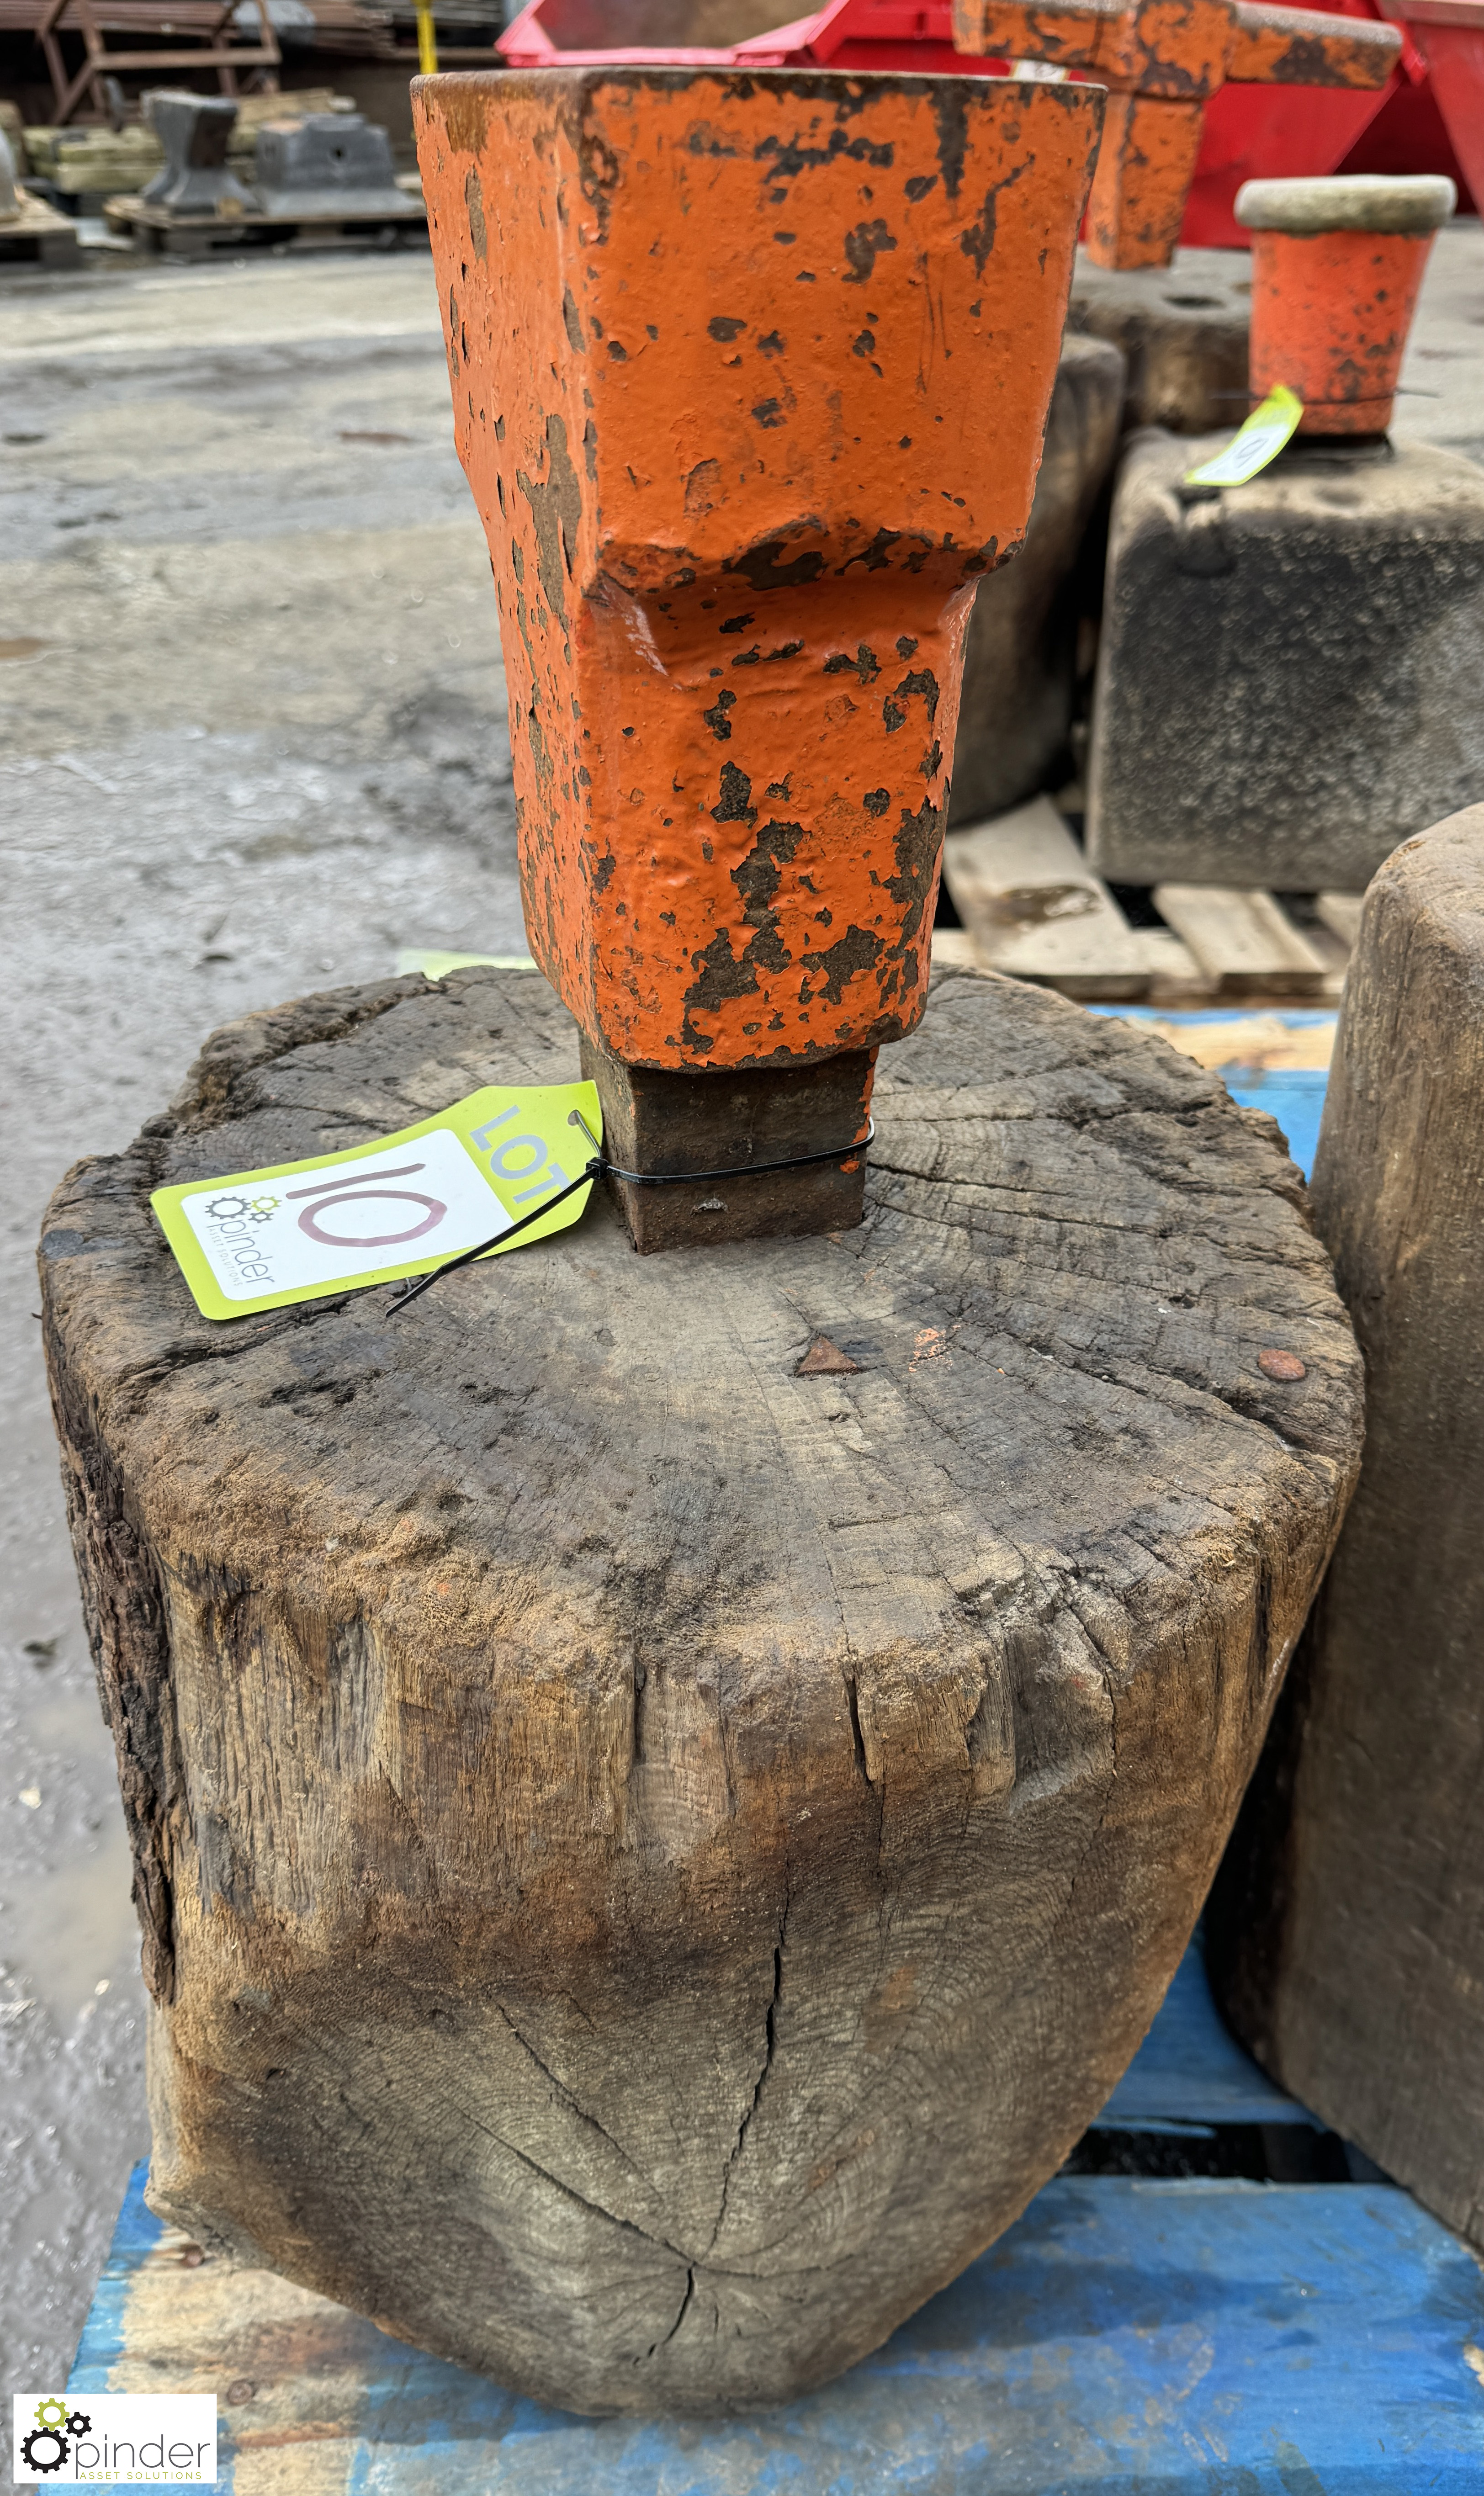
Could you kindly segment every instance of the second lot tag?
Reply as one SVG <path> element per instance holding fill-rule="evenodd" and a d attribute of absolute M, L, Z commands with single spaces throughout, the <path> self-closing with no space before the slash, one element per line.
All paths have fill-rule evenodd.
<path fill-rule="evenodd" d="M 1216 456 L 1185 474 L 1185 484 L 1230 488 L 1247 483 L 1263 470 L 1286 445 L 1303 418 L 1303 401 L 1290 390 L 1281 384 L 1251 413 L 1236 435 Z"/>
<path fill-rule="evenodd" d="M 201 1311 L 212 1319 L 230 1319 L 342 1291 L 419 1275 L 487 1239 L 502 1254 L 499 1236 L 579 1175 L 592 1148 L 582 1131 L 569 1122 L 574 1108 L 601 1137 L 601 1109 L 591 1082 L 554 1086 L 488 1087 L 372 1146 L 155 1191 L 150 1201 Z M 521 1248 L 579 1219 L 591 1190 L 583 1188 L 508 1243 Z"/>

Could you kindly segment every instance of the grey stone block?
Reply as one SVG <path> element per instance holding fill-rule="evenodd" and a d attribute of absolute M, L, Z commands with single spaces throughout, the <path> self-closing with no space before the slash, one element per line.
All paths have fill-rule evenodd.
<path fill-rule="evenodd" d="M 1090 759 L 1087 852 L 1097 871 L 1115 882 L 1210 884 L 1306 891 L 1360 891 L 1398 842 L 1484 795 L 1484 469 L 1453 452 L 1408 442 L 1361 452 L 1334 445 L 1294 446 L 1247 486 L 1197 500 L 1179 486 L 1184 472 L 1217 448 L 1150 432 L 1129 445 L 1114 498 Z"/>
<path fill-rule="evenodd" d="M 254 187 L 263 214 L 288 217 L 406 215 L 410 206 L 407 195 L 398 190 L 387 131 L 356 114 L 336 112 L 265 122 L 259 128 L 255 153 Z"/>
<path fill-rule="evenodd" d="M 1112 466 L 1121 428 L 1125 367 L 1122 353 L 1103 341 L 1070 335 L 1064 340 L 1031 518 L 1022 551 L 979 585 L 969 632 L 952 777 L 949 822 L 966 823 L 1003 812 L 1044 788 L 1048 768 L 1067 744 L 1072 712 L 1078 616 L 1071 584 L 1088 520 Z"/>
<path fill-rule="evenodd" d="M 1121 348 L 1128 364 L 1126 421 L 1129 426 L 1159 425 L 1178 433 L 1199 433 L 1223 424 L 1234 429 L 1248 409 L 1252 257 L 1248 251 L 1179 249 L 1169 268 L 1115 269 L 1097 266 L 1079 248 L 1068 314 L 1068 332 L 1105 338 Z"/>

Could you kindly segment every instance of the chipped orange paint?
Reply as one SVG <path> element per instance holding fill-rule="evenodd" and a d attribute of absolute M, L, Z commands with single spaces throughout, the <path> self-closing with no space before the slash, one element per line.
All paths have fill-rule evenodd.
<path fill-rule="evenodd" d="M 783 1065 L 901 1038 L 922 1014 L 966 627 L 975 579 L 1015 551 L 1029 516 L 1103 97 L 1092 86 L 832 74 L 631 70 L 456 75 L 414 83 L 414 112 L 448 350 L 460 454 L 487 530 L 503 618 L 527 926 L 533 952 L 589 1036 L 629 1065 L 677 1069 Z"/>
<path fill-rule="evenodd" d="M 1400 56 L 1401 39 L 1397 28 L 1384 28 L 1375 21 L 1319 15 L 1305 8 L 1249 4 L 1251 0 L 1237 0 L 1235 35 L 1225 73 L 1227 82 L 1379 88 Z M 1395 45 L 1386 40 L 1389 34 L 1399 35 Z"/>
<path fill-rule="evenodd" d="M 1282 382 L 1305 402 L 1299 432 L 1305 435 L 1366 435 L 1384 432 L 1390 424 L 1395 391 L 1434 234 L 1343 231 L 1305 235 L 1265 230 L 1252 232 L 1253 277 L 1250 362 L 1251 390 L 1258 399 Z"/>
<path fill-rule="evenodd" d="M 971 49 L 959 30 L 973 13 L 984 35 L 980 55 L 1015 60 L 1032 59 L 1102 78 L 1103 63 L 1116 61 L 1127 35 L 1128 0 L 1039 0 L 1039 5 L 1027 5 L 1027 0 L 971 0 L 970 10 L 956 0 L 954 15 L 954 42 L 960 53 Z"/>
<path fill-rule="evenodd" d="M 1097 265 L 1122 268 L 1168 265 L 1177 243 L 1203 135 L 1204 106 L 1199 102 L 1183 102 L 1130 93 L 1109 95 L 1101 145 L 1088 208 L 1086 248 Z"/>
<path fill-rule="evenodd" d="M 1040 59 L 1097 78 L 1112 89 L 1088 215 L 1087 248 L 1098 265 L 1123 267 L 1165 266 L 1174 256 L 1201 141 L 1205 104 L 1227 81 L 1380 88 L 1399 59 L 1402 38 L 1395 26 L 1249 0 L 1134 0 L 1111 15 L 1104 0 L 1063 0 L 1031 13 L 1013 0 L 954 0 L 954 42 L 962 54 L 998 54 L 1015 46 L 1017 57 Z"/>

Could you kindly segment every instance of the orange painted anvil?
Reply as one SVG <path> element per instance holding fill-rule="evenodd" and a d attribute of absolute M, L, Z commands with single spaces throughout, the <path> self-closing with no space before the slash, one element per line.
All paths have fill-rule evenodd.
<path fill-rule="evenodd" d="M 923 1013 L 965 631 L 976 579 L 1016 550 L 1029 515 L 1103 98 L 1095 86 L 971 78 L 624 68 L 457 75 L 414 83 L 415 121 L 447 336 L 458 446 L 490 543 L 503 621 L 526 921 L 534 955 L 574 1014 L 603 1102 L 608 1158 L 640 1177 L 616 1189 L 638 1246 L 840 1228 L 859 1219 L 875 1051 L 911 1031 Z"/>
<path fill-rule="evenodd" d="M 1115 267 L 1167 266 L 1174 254 L 1201 142 L 1205 105 L 1225 82 L 1380 88 L 1401 55 L 1397 28 L 1371 20 L 1242 0 L 1128 0 L 1128 6 L 1108 6 L 1108 0 L 1050 0 L 1034 7 L 1021 0 L 953 0 L 954 46 L 963 53 L 1031 59 L 1095 78 L 1111 89 L 1088 214 L 1087 248 L 1095 263 Z"/>

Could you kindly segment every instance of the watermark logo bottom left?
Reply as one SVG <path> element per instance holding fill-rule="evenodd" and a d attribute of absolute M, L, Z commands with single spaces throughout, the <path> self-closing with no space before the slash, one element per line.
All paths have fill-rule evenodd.
<path fill-rule="evenodd" d="M 90 2394 L 78 2402 L 59 2394 L 16 2394 L 13 2396 L 13 2472 L 16 2486 L 52 2486 L 94 2483 L 151 2485 L 214 2485 L 216 2481 L 217 2403 L 214 2394 Z"/>

